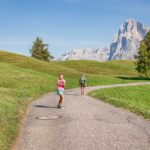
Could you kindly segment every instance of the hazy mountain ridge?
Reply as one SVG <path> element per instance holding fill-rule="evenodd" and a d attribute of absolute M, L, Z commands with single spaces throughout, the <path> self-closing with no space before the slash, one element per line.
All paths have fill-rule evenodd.
<path fill-rule="evenodd" d="M 99 49 L 101 48 L 86 48 L 82 49 L 75 49 L 68 52 L 67 52 L 60 57 L 59 59 L 60 61 L 69 60 L 92 60 L 103 61 L 107 61 L 109 57 L 109 49 L 107 48 Z"/>
<path fill-rule="evenodd" d="M 68 52 L 67 52 L 61 56 L 58 60 L 62 61 L 67 60 L 95 60 L 99 61 L 118 60 L 131 60 L 135 58 L 133 57 L 137 54 L 140 43 L 143 39 L 146 34 L 150 29 L 150 27 L 147 26 L 133 19 L 129 19 L 125 21 L 125 22 L 120 28 L 118 32 L 118 33 L 115 34 L 114 39 L 114 40 L 110 46 L 110 48 L 91 48 L 75 49 Z"/>

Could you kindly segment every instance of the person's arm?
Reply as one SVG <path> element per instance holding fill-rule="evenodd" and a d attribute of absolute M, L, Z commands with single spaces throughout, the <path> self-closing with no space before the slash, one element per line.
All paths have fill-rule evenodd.
<path fill-rule="evenodd" d="M 59 82 L 57 79 L 57 85 L 58 87 L 58 82 Z"/>
<path fill-rule="evenodd" d="M 66 84 L 66 80 L 63 80 L 63 84 L 65 85 Z"/>
<path fill-rule="evenodd" d="M 87 83 L 87 79 L 85 77 L 85 85 Z"/>

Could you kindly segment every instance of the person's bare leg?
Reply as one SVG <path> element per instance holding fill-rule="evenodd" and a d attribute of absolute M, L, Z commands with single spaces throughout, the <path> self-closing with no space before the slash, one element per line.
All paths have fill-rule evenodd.
<path fill-rule="evenodd" d="M 82 85 L 81 87 L 81 96 L 82 94 Z"/>
<path fill-rule="evenodd" d="M 81 88 L 81 95 L 83 95 L 83 85 Z"/>
<path fill-rule="evenodd" d="M 59 106 L 61 105 L 62 101 L 62 96 L 60 94 Z"/>
<path fill-rule="evenodd" d="M 64 95 L 62 93 L 61 98 L 61 105 L 64 106 Z"/>
<path fill-rule="evenodd" d="M 84 95 L 84 87 L 82 87 L 82 95 Z"/>
<path fill-rule="evenodd" d="M 82 95 L 84 95 L 84 88 L 83 86 Z"/>

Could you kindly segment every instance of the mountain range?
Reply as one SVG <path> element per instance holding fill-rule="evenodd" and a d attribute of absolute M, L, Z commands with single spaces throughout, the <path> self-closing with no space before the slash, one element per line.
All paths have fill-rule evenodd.
<path fill-rule="evenodd" d="M 134 19 L 127 19 L 124 24 L 122 24 L 118 32 L 118 33 L 115 34 L 113 41 L 110 46 L 109 48 L 91 48 L 75 49 L 68 51 L 70 52 L 65 52 L 59 59 L 60 61 L 69 60 L 95 60 L 103 62 L 103 61 L 114 60 L 133 60 L 138 51 L 140 43 L 143 39 L 148 31 L 150 31 L 150 27 L 147 26 L 139 22 Z"/>
<path fill-rule="evenodd" d="M 91 60 L 104 61 L 108 60 L 109 56 L 109 52 L 110 52 L 108 48 L 102 48 L 104 49 L 96 48 L 86 48 L 82 49 L 75 49 L 68 52 L 67 52 L 60 57 L 59 59 L 60 61 L 69 60 Z"/>

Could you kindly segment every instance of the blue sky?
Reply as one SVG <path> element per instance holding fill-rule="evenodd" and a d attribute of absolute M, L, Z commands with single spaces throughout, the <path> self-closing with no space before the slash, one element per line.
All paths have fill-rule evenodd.
<path fill-rule="evenodd" d="M 123 22 L 129 18 L 133 18 L 145 24 L 150 26 L 150 0 L 0 0 L 0 49 L 22 54 L 26 55 L 30 55 L 29 50 L 31 47 L 33 42 L 37 36 L 41 37 L 49 46 L 50 52 L 56 57 L 60 56 L 63 53 L 68 50 L 76 48 L 95 47 L 109 47 L 109 46 L 113 39 L 114 34 L 117 32 L 120 26 Z"/>

